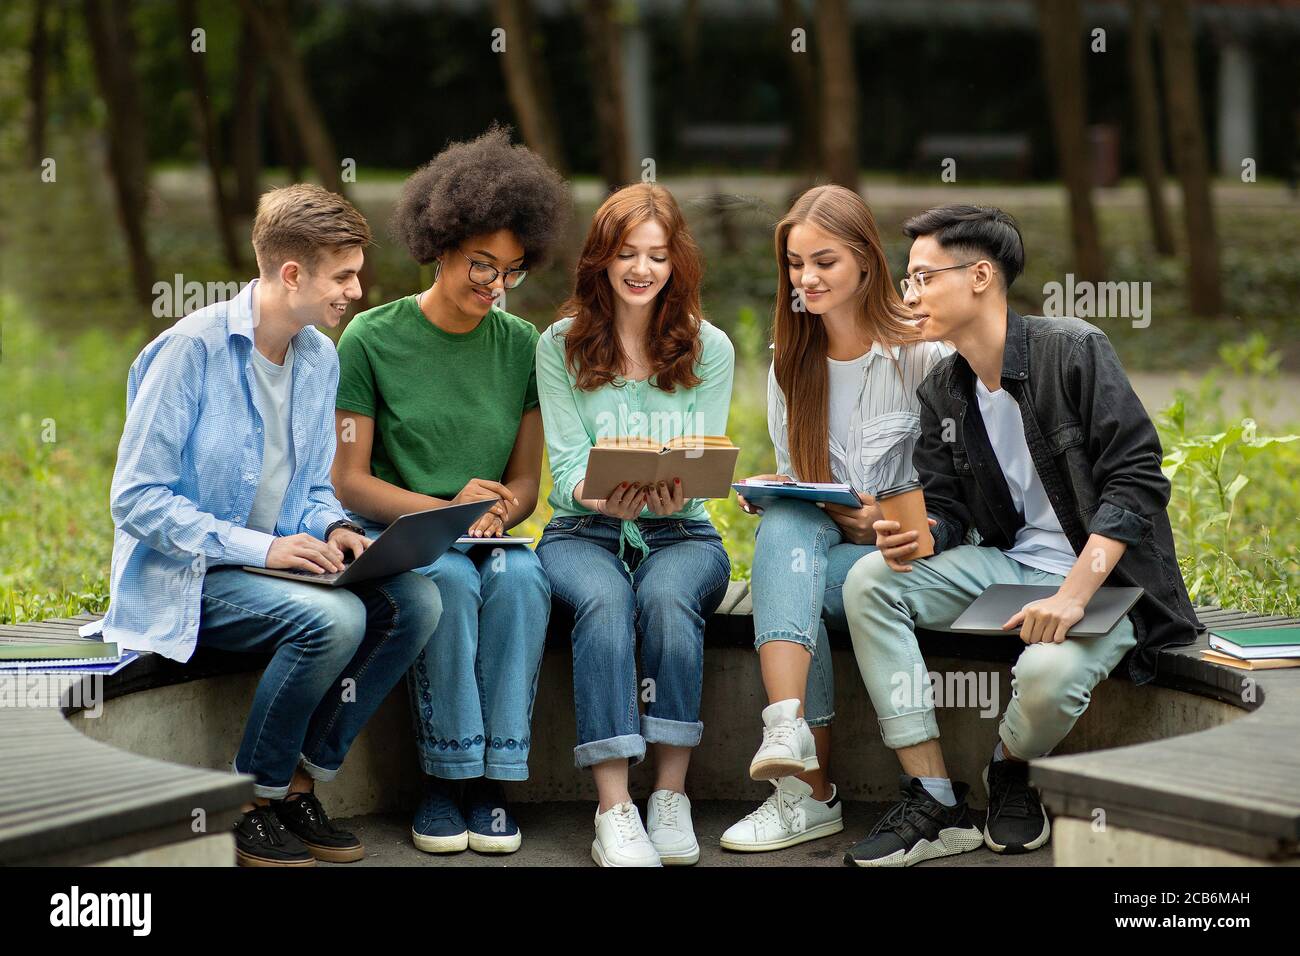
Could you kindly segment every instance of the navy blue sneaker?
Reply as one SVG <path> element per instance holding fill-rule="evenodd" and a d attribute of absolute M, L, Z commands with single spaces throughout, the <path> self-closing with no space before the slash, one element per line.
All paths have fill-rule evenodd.
<path fill-rule="evenodd" d="M 465 818 L 461 811 L 457 783 L 426 775 L 424 794 L 415 814 L 411 832 L 416 849 L 431 853 L 447 853 L 464 851 L 469 845 L 469 836 Z"/>
<path fill-rule="evenodd" d="M 521 842 L 521 833 L 511 811 L 502 786 L 496 781 L 479 778 L 467 782 L 465 801 L 465 814 L 468 819 L 468 846 L 479 853 L 512 853 L 519 849 Z"/>

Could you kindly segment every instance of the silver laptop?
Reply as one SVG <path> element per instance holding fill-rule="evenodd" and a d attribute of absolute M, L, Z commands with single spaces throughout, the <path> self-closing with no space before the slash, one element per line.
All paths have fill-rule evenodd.
<path fill-rule="evenodd" d="M 416 512 L 401 516 L 385 529 L 360 556 L 353 560 L 340 572 L 321 573 L 295 569 L 275 569 L 244 565 L 246 571 L 331 587 L 348 586 L 430 565 L 444 554 L 469 527 L 496 502 L 494 498 Z"/>
<path fill-rule="evenodd" d="M 1051 585 L 1031 585 L 998 584 L 988 587 L 947 629 L 956 632 L 991 635 L 1018 633 L 1015 629 L 1003 630 L 1002 625 L 1022 609 L 1026 604 L 1052 596 L 1060 589 Z M 1101 587 L 1086 606 L 1084 617 L 1066 632 L 1068 637 L 1084 637 L 1103 636 L 1109 633 L 1124 615 L 1128 613 L 1144 592 L 1141 587 Z"/>

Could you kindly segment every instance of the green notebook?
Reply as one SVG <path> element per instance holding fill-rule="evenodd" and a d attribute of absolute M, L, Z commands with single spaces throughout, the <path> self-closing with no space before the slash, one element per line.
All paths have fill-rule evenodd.
<path fill-rule="evenodd" d="M 30 643 L 0 644 L 0 661 L 94 660 L 104 658 L 118 658 L 118 646 L 114 643 L 105 643 L 98 641 L 87 640 L 82 642 L 50 643 L 45 644 Z"/>
<path fill-rule="evenodd" d="M 1275 627 L 1211 629 L 1209 643 L 1213 649 L 1244 659 L 1283 658 L 1300 657 L 1300 627 L 1294 626 Z"/>

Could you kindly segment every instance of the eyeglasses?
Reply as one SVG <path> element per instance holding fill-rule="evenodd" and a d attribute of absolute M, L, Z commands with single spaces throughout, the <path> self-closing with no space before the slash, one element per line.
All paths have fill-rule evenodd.
<path fill-rule="evenodd" d="M 520 269 L 498 270 L 489 263 L 472 259 L 458 248 L 457 252 L 470 262 L 468 276 L 471 282 L 480 285 L 488 286 L 495 282 L 499 275 L 505 275 L 504 285 L 506 289 L 516 289 L 523 281 L 527 274 L 528 269 Z"/>
<path fill-rule="evenodd" d="M 927 277 L 935 274 L 952 270 L 965 268 L 975 264 L 981 260 L 974 260 L 963 264 L 917 272 L 910 276 L 906 276 L 900 280 L 900 287 L 905 298 L 914 285 L 918 296 L 924 290 Z"/>

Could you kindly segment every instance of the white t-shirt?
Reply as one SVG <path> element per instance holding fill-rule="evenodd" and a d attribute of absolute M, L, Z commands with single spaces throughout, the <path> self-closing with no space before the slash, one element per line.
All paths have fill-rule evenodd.
<path fill-rule="evenodd" d="M 975 385 L 979 407 L 991 445 L 1008 484 L 1013 502 L 1025 522 L 1017 534 L 1013 547 L 1005 552 L 1009 557 L 1026 566 L 1064 576 L 1068 574 L 1076 562 L 1076 555 L 1055 513 L 1034 465 L 1026 442 L 1022 416 L 1017 402 L 1004 388 L 991 393 L 977 377 Z"/>
<path fill-rule="evenodd" d="M 849 455 L 843 443 L 843 437 L 850 433 L 852 419 L 863 387 L 865 368 L 872 356 L 870 351 L 857 358 L 849 360 L 835 360 L 827 357 L 828 371 L 828 431 L 832 457 L 844 460 Z"/>
<path fill-rule="evenodd" d="M 294 467 L 294 455 L 290 432 L 294 351 L 291 342 L 283 365 L 276 365 L 254 348 L 252 352 L 252 393 L 256 407 L 262 418 L 264 446 L 262 468 L 256 493 L 247 523 L 249 529 L 275 534 L 275 526 Z"/>

